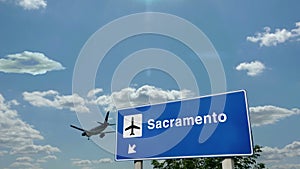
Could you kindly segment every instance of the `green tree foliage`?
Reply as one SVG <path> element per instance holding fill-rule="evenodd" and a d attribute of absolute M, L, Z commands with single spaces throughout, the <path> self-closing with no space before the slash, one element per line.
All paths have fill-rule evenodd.
<path fill-rule="evenodd" d="M 224 159 L 225 158 L 190 158 L 188 159 L 169 159 L 161 161 L 155 160 L 152 161 L 153 168 L 156 169 L 208 169 L 222 169 L 222 164 L 221 164 Z M 234 157 L 233 156 L 235 169 L 264 169 L 266 165 L 262 163 L 258 163 L 257 160 L 259 158 L 261 151 L 262 153 L 261 146 L 256 145 L 254 148 L 254 153 L 252 156 L 242 157 Z"/>

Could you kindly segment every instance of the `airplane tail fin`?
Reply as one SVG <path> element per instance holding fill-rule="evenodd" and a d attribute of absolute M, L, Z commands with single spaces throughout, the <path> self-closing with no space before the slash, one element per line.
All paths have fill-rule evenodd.
<path fill-rule="evenodd" d="M 108 122 L 109 112 L 110 111 L 108 111 L 105 118 L 105 122 Z"/>

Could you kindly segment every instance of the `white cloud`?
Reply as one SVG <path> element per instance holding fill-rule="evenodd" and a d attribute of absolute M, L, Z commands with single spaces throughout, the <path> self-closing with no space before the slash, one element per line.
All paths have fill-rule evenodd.
<path fill-rule="evenodd" d="M 247 71 L 247 75 L 252 76 L 256 76 L 262 73 L 266 67 L 265 66 L 264 64 L 259 61 L 253 61 L 249 63 L 245 62 L 239 64 L 236 68 L 236 70 L 241 71 L 241 70 L 245 70 Z"/>
<path fill-rule="evenodd" d="M 106 107 L 106 110 L 111 110 L 134 106 L 149 104 L 151 103 L 151 104 L 168 101 L 186 98 L 194 96 L 192 92 L 188 90 L 180 90 L 182 91 L 174 90 L 164 90 L 160 88 L 155 87 L 153 86 L 145 85 L 137 89 L 130 87 L 122 89 L 122 90 L 114 92 L 110 95 L 103 95 L 91 101 L 91 103 L 102 106 Z"/>
<path fill-rule="evenodd" d="M 5 155 L 8 154 L 8 151 L 5 150 L 1 150 L 0 153 L 0 157 Z"/>
<path fill-rule="evenodd" d="M 19 3 L 17 4 L 27 10 L 34 10 L 42 8 L 46 8 L 47 4 L 48 3 L 44 0 L 18 0 L 15 2 Z"/>
<path fill-rule="evenodd" d="M 92 98 L 97 96 L 96 95 L 104 91 L 102 90 L 104 89 L 97 88 L 96 89 L 90 90 L 87 95 L 88 98 Z"/>
<path fill-rule="evenodd" d="M 32 162 L 34 160 L 32 158 L 27 156 L 22 156 L 24 157 L 20 157 L 16 158 L 16 161 L 21 162 L 26 162 L 24 161 L 28 162 Z"/>
<path fill-rule="evenodd" d="M 52 90 L 47 90 L 49 91 L 38 92 L 40 91 L 28 92 L 23 92 L 23 94 L 24 100 L 28 101 L 31 104 L 38 107 L 46 106 L 46 105 L 50 107 L 55 107 L 56 105 L 53 100 L 48 99 L 50 98 L 55 97 L 60 94 L 56 91 Z"/>
<path fill-rule="evenodd" d="M 87 105 L 96 105 L 101 106 L 107 111 L 114 111 L 118 108 L 123 108 L 132 106 L 143 105 L 151 103 L 156 103 L 184 98 L 194 96 L 189 90 L 184 90 L 180 91 L 176 90 L 165 90 L 147 85 L 145 85 L 137 89 L 129 87 L 116 92 L 114 92 L 110 95 L 105 95 L 95 96 L 103 91 L 102 89 L 94 89 L 87 93 L 87 100 L 77 94 L 67 95 L 61 95 L 56 91 L 52 90 L 44 91 L 24 92 L 23 95 L 24 100 L 28 101 L 31 105 L 39 107 L 52 107 L 58 109 L 68 109 L 71 111 L 85 113 L 90 111 Z"/>
<path fill-rule="evenodd" d="M 37 160 L 38 163 L 45 163 L 49 160 L 55 160 L 58 158 L 54 155 L 49 155 L 44 157 L 43 157 Z"/>
<path fill-rule="evenodd" d="M 41 91 L 27 92 L 23 92 L 23 99 L 27 101 L 34 106 L 41 107 L 52 107 L 58 109 L 68 108 L 70 111 L 83 112 L 89 112 L 89 108 L 85 106 L 85 102 L 86 102 L 83 98 L 76 94 L 70 95 L 61 96 L 58 92 L 53 90 L 48 90 L 50 91 L 46 91 L 40 92 Z"/>
<path fill-rule="evenodd" d="M 10 165 L 10 167 L 17 168 L 40 168 L 33 158 L 37 156 L 42 159 L 46 154 L 46 156 L 53 155 L 53 153 L 60 152 L 59 148 L 49 145 L 38 145 L 33 142 L 44 140 L 43 137 L 38 130 L 34 129 L 33 126 L 28 124 L 22 120 L 19 116 L 17 111 L 12 109 L 11 106 L 17 102 L 11 101 L 5 101 L 4 97 L 0 93 L 0 150 L 1 158 L 5 159 L 13 156 L 17 157 L 15 162 Z"/>
<path fill-rule="evenodd" d="M 27 168 L 25 169 L 40 169 L 42 168 L 38 165 L 30 162 L 15 162 L 11 164 L 10 167 L 21 169 L 21 168 L 23 169 Z"/>
<path fill-rule="evenodd" d="M 18 157 L 15 159 L 15 163 L 14 161 L 10 166 L 14 168 L 41 168 L 40 165 L 41 163 L 45 163 L 49 161 L 47 160 L 55 160 L 58 158 L 54 155 L 49 155 L 36 159 L 31 158 L 33 157 L 26 156 Z"/>
<path fill-rule="evenodd" d="M 286 164 L 280 165 L 276 164 L 275 166 L 272 166 L 272 169 L 299 169 L 300 168 L 300 164 Z"/>
<path fill-rule="evenodd" d="M 10 153 L 11 155 L 18 154 L 38 154 L 42 153 L 51 154 L 56 152 L 60 152 L 60 150 L 56 147 L 55 147 L 48 145 L 43 145 L 45 146 L 30 144 L 32 145 L 27 145 L 23 146 L 13 147 Z"/>
<path fill-rule="evenodd" d="M 47 4 L 48 3 L 44 0 L 0 0 L 0 2 L 7 2 L 14 3 L 14 4 L 19 6 L 26 10 L 37 10 L 42 8 L 46 8 Z"/>
<path fill-rule="evenodd" d="M 16 145 L 21 146 L 28 145 L 32 144 L 32 140 L 42 140 L 43 138 L 40 134 L 40 132 L 35 129 L 30 125 L 26 123 L 20 119 L 16 110 L 14 110 L 10 109 L 10 105 L 6 103 L 4 98 L 0 93 L 0 147 L 12 148 L 16 146 Z"/>
<path fill-rule="evenodd" d="M 254 36 L 249 36 L 248 35 L 247 40 L 254 43 L 259 43 L 261 47 L 262 46 L 275 46 L 280 43 L 283 43 L 287 41 L 295 40 L 299 40 L 300 34 L 300 22 L 296 22 L 296 28 L 291 30 L 283 29 L 275 29 L 275 31 L 273 34 L 270 27 L 266 27 L 264 28 L 265 32 L 260 33 L 256 33 L 256 35 Z"/>
<path fill-rule="evenodd" d="M 1 72 L 10 73 L 26 73 L 34 75 L 44 74 L 50 71 L 57 70 L 61 70 L 65 69 L 60 63 L 50 59 L 42 53 L 25 51 L 22 53 L 20 53 L 8 55 L 1 59 L 0 60 L 0 70 Z"/>
<path fill-rule="evenodd" d="M 259 126 L 273 124 L 287 117 L 294 115 L 299 115 L 300 113 L 300 109 L 296 108 L 291 109 L 291 110 L 283 108 L 270 105 L 268 105 L 264 106 L 250 107 L 251 117 L 252 126 Z"/>
<path fill-rule="evenodd" d="M 72 165 L 77 166 L 83 167 L 84 166 L 88 166 L 92 165 L 92 161 L 88 160 L 73 159 L 72 160 Z"/>
<path fill-rule="evenodd" d="M 112 159 L 108 158 L 101 158 L 103 159 L 95 160 L 91 161 L 95 164 L 106 163 L 111 163 L 114 161 Z"/>
<path fill-rule="evenodd" d="M 89 160 L 75 159 L 71 159 L 73 167 L 74 166 L 85 168 L 91 168 L 89 169 L 95 168 L 92 166 L 96 166 L 103 163 L 112 163 L 113 161 L 112 159 L 108 158 L 101 158 L 103 159 L 93 160 Z"/>
<path fill-rule="evenodd" d="M 300 143 L 299 141 L 295 141 L 290 144 L 289 144 L 282 148 L 278 148 L 276 147 L 274 148 L 266 146 L 261 149 L 262 151 L 261 155 L 260 160 L 261 161 L 267 164 L 267 166 L 271 166 L 271 168 L 276 168 L 277 165 L 278 167 L 278 163 L 282 162 L 290 158 L 300 157 Z"/>

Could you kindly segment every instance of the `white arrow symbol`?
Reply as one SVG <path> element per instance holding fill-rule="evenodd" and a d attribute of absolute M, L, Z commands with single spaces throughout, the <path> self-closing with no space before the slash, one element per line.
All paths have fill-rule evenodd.
<path fill-rule="evenodd" d="M 129 144 L 128 149 L 128 154 L 132 154 L 137 152 L 134 150 L 136 147 L 136 146 L 134 143 L 131 147 L 131 144 Z"/>

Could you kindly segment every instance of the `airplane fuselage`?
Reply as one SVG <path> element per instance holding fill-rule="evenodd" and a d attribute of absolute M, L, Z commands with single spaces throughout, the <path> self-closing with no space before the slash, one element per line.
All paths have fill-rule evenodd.
<path fill-rule="evenodd" d="M 91 129 L 92 130 L 89 130 L 85 131 L 85 133 L 87 137 L 91 137 L 92 135 L 96 135 L 100 134 L 107 128 L 108 124 L 109 123 L 105 123 L 101 124 L 101 125 Z"/>

